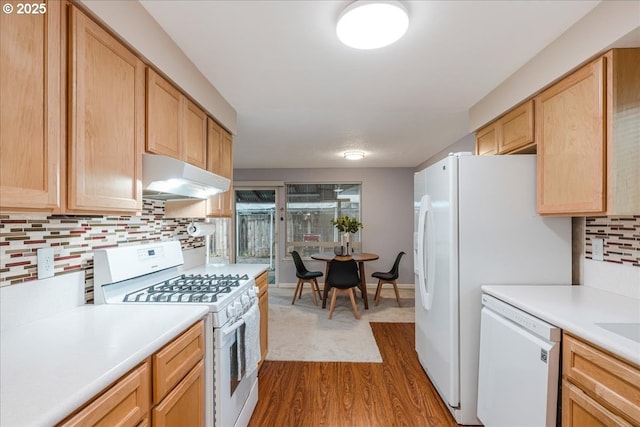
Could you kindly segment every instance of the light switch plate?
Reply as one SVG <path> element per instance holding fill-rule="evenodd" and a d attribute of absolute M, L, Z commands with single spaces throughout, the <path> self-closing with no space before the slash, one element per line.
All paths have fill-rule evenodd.
<path fill-rule="evenodd" d="M 45 248 L 39 248 L 37 251 L 37 263 L 38 279 L 43 279 L 55 276 L 54 275 L 54 250 L 50 247 Z"/>
<path fill-rule="evenodd" d="M 604 259 L 604 243 L 603 239 L 599 238 L 592 238 L 591 240 L 592 252 L 592 259 L 598 261 L 603 261 Z"/>

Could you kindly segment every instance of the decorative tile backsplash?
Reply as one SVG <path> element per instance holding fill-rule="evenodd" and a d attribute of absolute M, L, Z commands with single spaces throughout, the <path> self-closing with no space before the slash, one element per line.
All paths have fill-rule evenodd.
<path fill-rule="evenodd" d="M 85 270 L 85 284 L 86 300 L 90 302 L 93 298 L 93 251 L 96 249 L 164 240 L 179 239 L 184 250 L 205 246 L 204 237 L 192 237 L 187 234 L 186 227 L 191 221 L 203 221 L 203 219 L 164 219 L 164 201 L 144 200 L 142 216 L 112 216 L 72 217 L 18 214 L 0 215 L 0 287 L 37 279 L 37 249 L 44 247 L 54 247 L 54 269 L 56 275 L 78 270 Z"/>
<path fill-rule="evenodd" d="M 640 215 L 635 215 L 631 216 L 586 217 L 585 234 L 585 257 L 592 260 L 592 238 L 601 238 L 604 242 L 604 261 L 609 262 L 640 267 Z"/>

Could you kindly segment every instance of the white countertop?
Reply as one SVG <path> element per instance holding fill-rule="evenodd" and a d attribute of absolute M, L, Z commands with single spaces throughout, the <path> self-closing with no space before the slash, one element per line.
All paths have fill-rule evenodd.
<path fill-rule="evenodd" d="M 60 421 L 167 343 L 209 312 L 206 306 L 176 305 L 83 305 L 39 320 L 3 330 L 0 339 L 0 423 L 1 427 L 22 426 L 50 426 Z"/>
<path fill-rule="evenodd" d="M 564 330 L 584 339 L 633 363 L 640 366 L 640 343 L 600 327 L 597 323 L 640 323 L 640 299 L 623 296 L 587 286 L 556 286 L 546 285 L 534 286 L 512 285 L 484 285 L 482 291 L 523 310 Z"/>

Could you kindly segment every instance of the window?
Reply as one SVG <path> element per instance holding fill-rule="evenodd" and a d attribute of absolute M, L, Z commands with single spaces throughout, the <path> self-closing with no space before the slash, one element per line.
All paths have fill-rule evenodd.
<path fill-rule="evenodd" d="M 291 183 L 286 185 L 287 224 L 286 231 L 287 240 L 286 257 L 293 250 L 297 251 L 304 257 L 321 252 L 332 251 L 334 246 L 340 245 L 340 234 L 330 221 L 340 216 L 356 217 L 359 221 L 361 217 L 361 183 L 321 184 Z M 359 250 L 361 246 L 361 233 L 358 232 L 351 236 L 351 244 L 355 250 Z"/>

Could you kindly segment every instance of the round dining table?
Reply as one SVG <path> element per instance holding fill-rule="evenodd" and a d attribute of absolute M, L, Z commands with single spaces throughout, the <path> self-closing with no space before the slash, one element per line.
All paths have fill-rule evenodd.
<path fill-rule="evenodd" d="M 324 261 L 326 262 L 325 275 L 325 281 L 328 276 L 330 261 L 334 259 L 341 260 L 345 260 L 352 259 L 358 263 L 359 267 L 360 283 L 359 287 L 361 291 L 365 309 L 368 309 L 368 301 L 366 283 L 366 277 L 364 264 L 365 262 L 379 259 L 379 255 L 372 253 L 353 253 L 352 255 L 342 256 L 335 255 L 333 252 L 322 252 L 320 253 L 312 254 L 310 258 L 317 260 Z M 326 302 L 329 290 L 329 286 L 325 283 L 323 295 L 323 299 L 322 308 L 326 308 Z"/>

